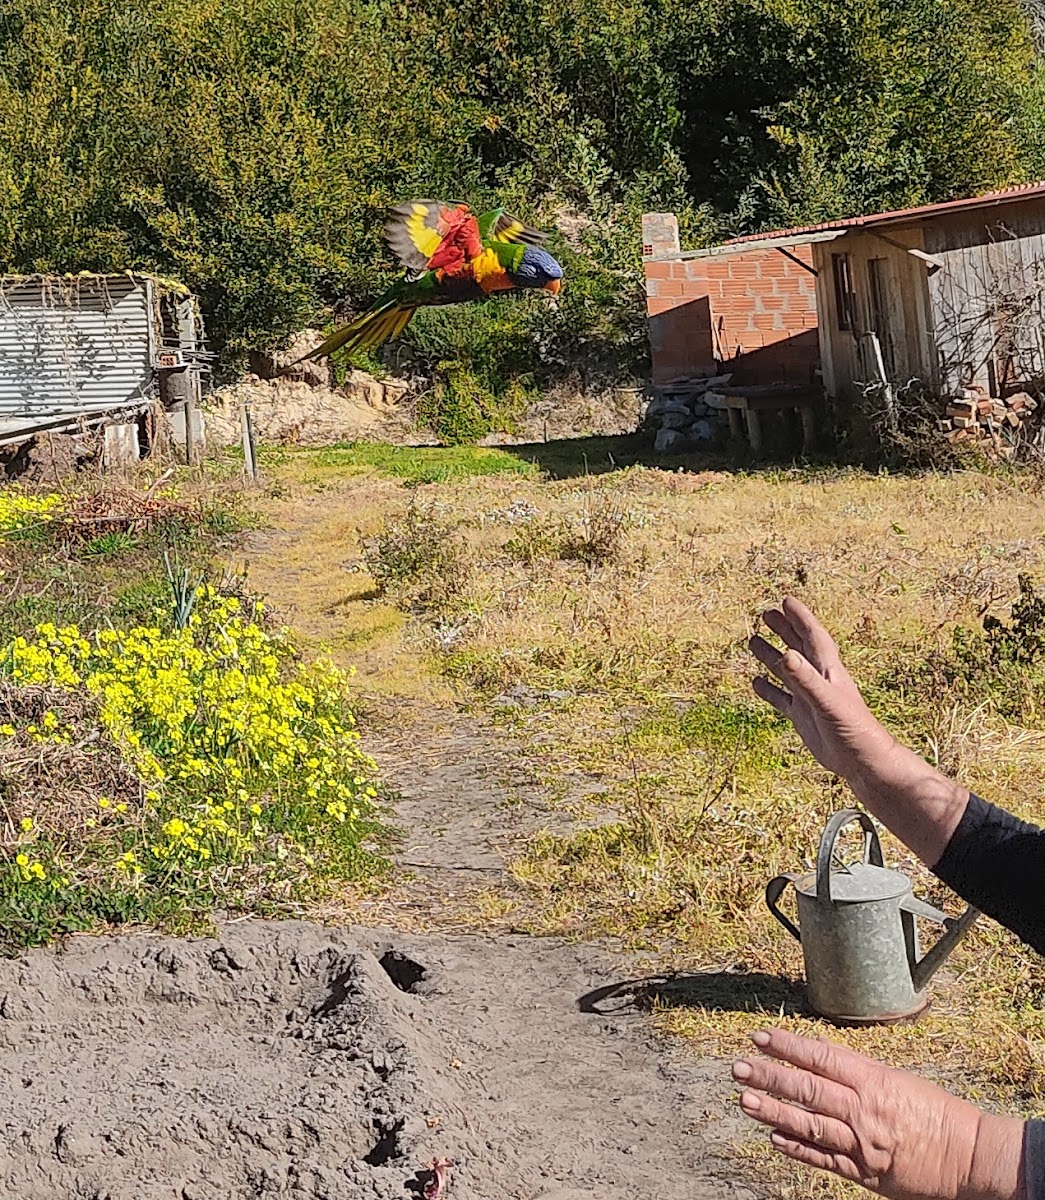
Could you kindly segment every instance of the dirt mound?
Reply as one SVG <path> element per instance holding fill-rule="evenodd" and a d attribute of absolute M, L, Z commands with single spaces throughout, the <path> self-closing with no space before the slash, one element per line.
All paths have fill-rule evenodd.
<path fill-rule="evenodd" d="M 428 1158 L 423 1145 L 434 1138 L 425 1123 L 418 1068 L 422 1061 L 393 983 L 375 958 L 314 930 L 291 926 L 264 930 L 250 925 L 217 941 L 176 942 L 153 938 L 75 940 L 63 954 L 34 953 L 19 965 L 3 965 L 0 1052 L 11 1085 L 0 1100 L 0 1178 L 4 1194 L 120 1200 L 267 1196 L 404 1198 L 404 1184 Z"/>
<path fill-rule="evenodd" d="M 578 998 L 612 968 L 594 969 L 583 948 L 548 945 L 541 949 L 474 938 L 416 939 L 374 931 L 337 932 L 305 924 L 252 922 L 225 926 L 219 939 L 74 938 L 63 952 L 40 951 L 0 964 L 0 1064 L 8 1085 L 0 1091 L 0 1193 L 44 1200 L 244 1200 L 267 1196 L 357 1200 L 403 1200 L 422 1196 L 434 1181 L 425 1164 L 447 1156 L 455 1162 L 447 1200 L 594 1200 L 617 1190 L 635 1200 L 742 1200 L 753 1193 L 715 1175 L 705 1140 L 693 1136 L 694 1122 L 710 1103 L 707 1076 L 668 1063 L 622 1021 L 579 1011 Z"/>

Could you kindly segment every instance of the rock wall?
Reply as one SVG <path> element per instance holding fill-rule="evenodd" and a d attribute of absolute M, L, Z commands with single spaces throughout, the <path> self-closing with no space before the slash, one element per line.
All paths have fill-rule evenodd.
<path fill-rule="evenodd" d="M 382 438 L 400 440 L 408 435 L 413 425 L 401 403 L 408 387 L 400 381 L 382 382 L 361 371 L 352 371 L 342 389 L 313 385 L 305 381 L 285 378 L 261 379 L 255 375 L 212 392 L 205 400 L 207 442 L 222 446 L 234 444 L 241 439 L 240 406 L 249 403 L 256 441 L 264 443 L 326 445 L 336 442 Z"/>

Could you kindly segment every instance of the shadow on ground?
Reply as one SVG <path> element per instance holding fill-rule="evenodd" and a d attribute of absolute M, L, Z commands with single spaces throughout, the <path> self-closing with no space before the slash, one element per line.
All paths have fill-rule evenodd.
<path fill-rule="evenodd" d="M 810 469 L 811 476 L 819 469 L 838 469 L 839 462 L 828 458 L 801 460 L 783 451 L 754 460 L 746 446 L 735 445 L 722 449 L 676 455 L 654 454 L 650 435 L 634 434 L 577 438 L 509 445 L 498 445 L 497 449 L 536 465 L 551 479 L 565 479 L 609 473 L 629 466 L 640 465 L 661 470 L 686 472 L 731 471 L 777 472 L 802 465 Z"/>
<path fill-rule="evenodd" d="M 808 1014 L 803 987 L 795 981 L 758 972 L 717 971 L 678 975 L 661 975 L 615 983 L 594 990 L 580 997 L 577 1003 L 579 1011 L 605 1016 L 630 1011 L 647 1012 L 655 1008 L 691 1007 L 720 1012 L 745 1012 L 792 1016 Z"/>

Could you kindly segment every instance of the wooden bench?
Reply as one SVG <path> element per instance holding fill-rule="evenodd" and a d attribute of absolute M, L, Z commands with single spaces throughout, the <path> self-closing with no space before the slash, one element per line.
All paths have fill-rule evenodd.
<path fill-rule="evenodd" d="M 757 455 L 763 448 L 762 412 L 797 410 L 801 419 L 803 452 L 807 453 L 812 449 L 815 432 L 814 412 L 817 396 L 816 391 L 808 387 L 785 385 L 765 385 L 746 387 L 730 387 L 718 389 L 718 394 L 724 396 L 732 435 L 739 438 L 745 431 L 752 450 Z"/>

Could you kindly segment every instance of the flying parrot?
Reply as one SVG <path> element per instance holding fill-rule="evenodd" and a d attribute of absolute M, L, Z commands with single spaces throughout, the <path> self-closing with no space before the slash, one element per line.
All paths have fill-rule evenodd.
<path fill-rule="evenodd" d="M 499 208 L 477 215 L 466 204 L 416 199 L 393 209 L 384 231 L 386 243 L 406 269 L 404 277 L 395 283 L 365 312 L 330 335 L 319 346 L 296 362 L 330 355 L 339 350 L 372 349 L 400 335 L 418 308 L 485 300 L 495 294 L 535 288 L 558 296 L 563 274 L 562 267 L 542 245 L 546 237 Z"/>

